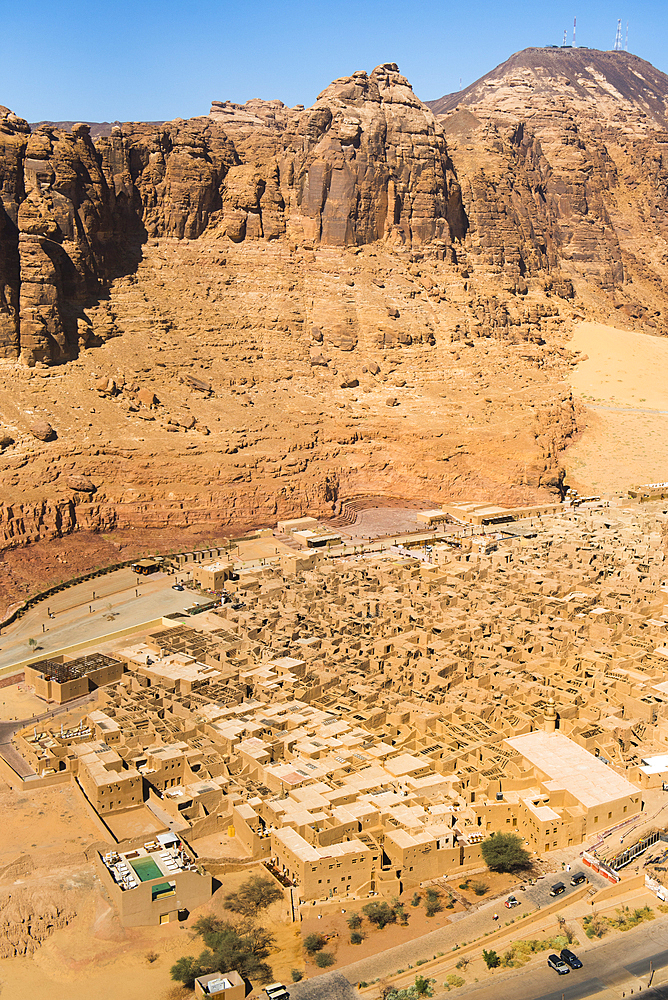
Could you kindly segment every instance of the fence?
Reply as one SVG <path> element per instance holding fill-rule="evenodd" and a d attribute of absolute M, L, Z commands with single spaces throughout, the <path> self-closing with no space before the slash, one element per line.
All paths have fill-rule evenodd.
<path fill-rule="evenodd" d="M 607 860 L 607 865 L 614 870 L 617 871 L 629 864 L 652 845 L 662 838 L 662 834 L 658 831 L 654 831 L 630 847 L 620 852 L 612 858 Z"/>

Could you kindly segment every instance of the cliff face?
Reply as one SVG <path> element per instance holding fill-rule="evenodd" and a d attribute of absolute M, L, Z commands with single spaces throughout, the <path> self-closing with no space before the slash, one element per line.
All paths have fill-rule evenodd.
<path fill-rule="evenodd" d="M 447 246 L 467 230 L 459 189 L 441 128 L 393 64 L 332 83 L 309 111 L 285 109 L 279 102 L 252 102 L 244 109 L 215 104 L 210 117 L 160 124 L 116 126 L 93 147 L 89 125 L 75 124 L 69 133 L 44 125 L 31 133 L 26 123 L 4 110 L 1 117 L 0 182 L 7 221 L 0 231 L 5 249 L 0 347 L 5 357 L 21 356 L 26 363 L 59 362 L 76 356 L 81 338 L 87 344 L 92 334 L 83 309 L 99 297 L 104 283 L 124 269 L 131 270 L 147 237 L 198 238 L 212 221 L 222 221 L 225 234 L 235 242 L 257 238 L 269 240 L 288 234 L 334 246 L 361 245 L 389 236 L 403 244 L 420 245 L 437 239 Z"/>
<path fill-rule="evenodd" d="M 280 101 L 215 102 L 207 117 L 110 127 L 93 144 L 88 126 L 34 128 L 0 107 L 0 546 L 76 530 L 265 523 L 291 513 L 328 513 L 341 498 L 361 493 L 439 501 L 449 498 L 533 501 L 557 492 L 563 480 L 563 452 L 582 426 L 581 413 L 563 382 L 574 359 L 567 346 L 574 319 L 616 317 L 635 329 L 664 332 L 668 271 L 668 136 L 663 125 L 668 79 L 625 53 L 528 50 L 463 92 L 426 107 L 392 63 L 334 81 L 309 109 L 285 107 Z"/>
<path fill-rule="evenodd" d="M 421 245 L 435 239 L 448 243 L 464 234 L 466 226 L 456 179 L 441 129 L 393 63 L 376 68 L 370 76 L 362 71 L 336 81 L 320 94 L 314 106 L 306 111 L 289 111 L 276 102 L 271 107 L 255 101 L 244 107 L 213 104 L 210 117 L 221 123 L 233 140 L 243 163 L 228 174 L 224 196 L 228 235 L 238 241 L 245 233 L 273 237 L 289 229 L 296 235 L 334 246 L 365 244 L 388 236 L 401 242 Z"/>
<path fill-rule="evenodd" d="M 11 358 L 19 356 L 19 304 L 20 268 L 18 246 L 18 207 L 24 198 L 23 163 L 30 127 L 4 107 L 0 105 L 0 358 Z"/>
<path fill-rule="evenodd" d="M 424 105 L 393 63 L 337 80 L 324 90 L 310 109 L 288 109 L 278 101 L 252 101 L 243 107 L 215 102 L 207 118 L 115 126 L 93 146 L 88 125 L 74 125 L 69 133 L 45 125 L 33 130 L 6 110 L 0 112 L 0 189 L 4 213 L 0 219 L 0 355 L 29 363 L 66 361 L 97 338 L 85 310 L 96 302 L 111 278 L 133 271 L 147 238 L 197 239 L 213 224 L 232 241 L 288 239 L 332 246 L 364 245 L 380 240 L 398 246 L 439 248 L 446 260 L 482 268 L 487 279 L 499 273 L 518 288 L 528 276 L 544 275 L 564 291 L 572 280 L 582 285 L 581 294 L 604 311 L 619 305 L 633 319 L 652 328 L 663 308 L 664 261 L 647 243 L 648 234 L 664 242 L 668 229 L 664 195 L 668 184 L 665 147 L 667 77 L 628 53 L 526 49 L 461 93 Z M 636 283 L 638 294 L 622 290 L 626 276 Z"/>

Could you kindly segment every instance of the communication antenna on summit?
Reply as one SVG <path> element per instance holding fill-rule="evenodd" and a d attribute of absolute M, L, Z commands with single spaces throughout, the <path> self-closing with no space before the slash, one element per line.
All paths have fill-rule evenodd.
<path fill-rule="evenodd" d="M 628 34 L 629 24 L 627 20 L 626 27 L 625 50 L 628 52 Z"/>
<path fill-rule="evenodd" d="M 616 36 L 614 46 L 614 51 L 622 51 L 622 20 L 618 18 Z"/>
<path fill-rule="evenodd" d="M 564 29 L 562 45 L 564 48 L 567 44 L 567 29 Z"/>
<path fill-rule="evenodd" d="M 573 42 L 572 40 L 573 47 L 576 47 L 576 19 L 574 16 L 573 29 Z"/>

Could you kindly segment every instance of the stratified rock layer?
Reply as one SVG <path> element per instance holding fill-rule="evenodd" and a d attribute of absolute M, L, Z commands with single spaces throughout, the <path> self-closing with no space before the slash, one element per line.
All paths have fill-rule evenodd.
<path fill-rule="evenodd" d="M 279 101 L 215 102 L 208 117 L 110 127 L 93 145 L 88 125 L 34 128 L 0 108 L 0 543 L 10 545 L 71 530 L 270 522 L 283 513 L 330 513 L 342 497 L 361 493 L 437 501 L 452 497 L 528 501 L 563 489 L 562 453 L 583 423 L 563 378 L 574 359 L 566 347 L 573 320 L 587 315 L 662 334 L 666 317 L 668 148 L 665 113 L 668 78 L 629 54 L 528 49 L 464 92 L 426 106 L 392 63 L 342 78 L 325 89 L 311 108 L 287 108 Z M 57 428 L 57 436 L 30 433 L 42 420 Z"/>
<path fill-rule="evenodd" d="M 668 207 L 665 196 L 668 180 L 668 76 L 630 53 L 550 48 L 524 50 L 461 92 L 428 103 L 444 129 L 461 185 L 463 201 L 470 223 L 467 241 L 470 265 L 514 274 L 519 286 L 527 275 L 549 274 L 556 294 L 571 294 L 561 277 L 553 281 L 557 269 L 574 284 L 591 316 L 605 318 L 619 308 L 622 321 L 649 332 L 662 332 L 668 315 L 665 289 L 668 285 Z"/>

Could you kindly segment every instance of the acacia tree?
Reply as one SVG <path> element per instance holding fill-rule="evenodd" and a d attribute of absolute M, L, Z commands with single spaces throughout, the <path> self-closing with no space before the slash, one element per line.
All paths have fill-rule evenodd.
<path fill-rule="evenodd" d="M 263 928 L 248 923 L 239 928 L 212 916 L 199 918 L 193 927 L 194 933 L 202 937 L 207 950 L 202 951 L 198 957 L 186 956 L 179 959 L 171 968 L 171 978 L 192 988 L 195 979 L 202 975 L 223 969 L 236 969 L 243 977 L 268 983 L 273 977 L 271 966 L 263 960 L 272 952 L 275 938 Z"/>
<path fill-rule="evenodd" d="M 530 866 L 531 862 L 531 854 L 524 848 L 522 838 L 517 834 L 496 832 L 482 842 L 481 849 L 484 861 L 490 869 L 501 872 L 514 872 Z"/>
<path fill-rule="evenodd" d="M 252 875 L 240 887 L 236 893 L 227 894 L 224 901 L 224 907 L 245 917 L 251 919 L 259 912 L 267 908 L 275 902 L 283 898 L 283 893 L 273 880 L 256 875 Z"/>

